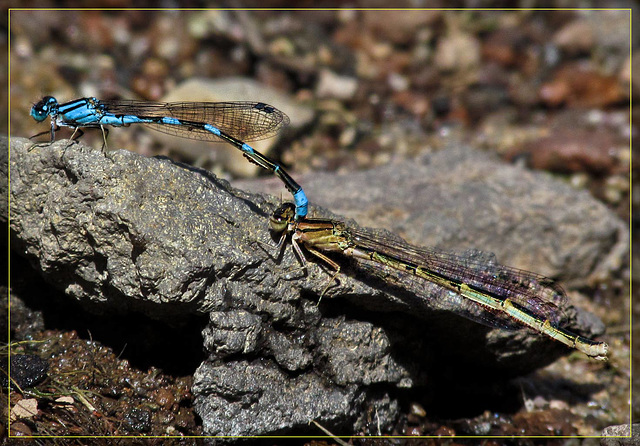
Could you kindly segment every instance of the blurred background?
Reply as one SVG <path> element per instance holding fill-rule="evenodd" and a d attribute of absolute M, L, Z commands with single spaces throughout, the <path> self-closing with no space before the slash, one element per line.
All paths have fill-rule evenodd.
<path fill-rule="evenodd" d="M 286 141 L 269 153 L 295 172 L 363 169 L 438 148 L 455 131 L 482 150 L 497 152 L 507 160 L 522 160 L 533 168 L 559 172 L 624 213 L 628 212 L 630 31 L 629 11 L 224 11 L 14 11 L 11 15 L 11 134 L 29 136 L 48 130 L 45 123 L 37 124 L 28 114 L 31 105 L 47 94 L 63 102 L 81 97 L 163 100 L 246 100 L 270 102 L 291 116 L 291 127 L 282 133 Z M 137 128 L 112 130 L 108 145 L 151 153 L 167 153 L 186 142 L 178 139 L 169 144 L 160 135 Z M 218 173 L 246 176 L 259 173 L 248 163 L 230 162 L 228 166 L 216 166 Z M 189 161 L 203 154 L 184 151 L 179 156 Z M 99 131 L 88 131 L 84 138 L 102 138 Z M 225 144 L 207 145 L 225 151 Z"/>

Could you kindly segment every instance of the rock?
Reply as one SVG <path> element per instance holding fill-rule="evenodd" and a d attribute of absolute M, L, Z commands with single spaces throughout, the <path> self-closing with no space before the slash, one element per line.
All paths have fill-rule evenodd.
<path fill-rule="evenodd" d="M 308 424 L 312 419 L 334 432 L 390 432 L 396 421 L 401 394 L 437 382 L 444 393 L 456 388 L 462 377 L 472 386 L 496 376 L 501 380 L 529 372 L 568 352 L 561 344 L 523 331 L 493 330 L 443 310 L 443 291 L 424 283 L 419 293 L 383 281 L 366 267 L 335 256 L 343 270 L 319 302 L 332 272 L 311 257 L 303 269 L 288 243 L 280 254 L 267 229 L 267 218 L 280 200 L 237 190 L 207 172 L 160 158 L 147 158 L 121 149 L 106 154 L 69 141 L 34 147 L 27 139 L 11 138 L 11 248 L 27 258 L 47 281 L 93 311 L 129 312 L 137 310 L 171 323 L 192 312 L 209 312 L 210 322 L 203 332 L 207 358 L 194 374 L 195 405 L 207 435 L 272 435 L 318 431 Z M 405 233 L 415 239 L 446 221 L 443 230 L 457 231 L 454 215 L 487 232 L 485 225 L 499 225 L 497 234 L 510 249 L 525 249 L 526 243 L 542 246 L 526 259 L 561 243 L 566 226 L 583 218 L 571 235 L 585 233 L 597 238 L 609 226 L 608 242 L 622 236 L 620 226 L 594 219 L 606 215 L 582 194 L 520 170 L 500 181 L 495 162 L 484 164 L 473 156 L 453 164 L 446 156 L 460 156 L 454 152 L 401 166 L 392 166 L 342 177 L 327 174 L 307 183 L 310 191 L 325 190 L 325 200 L 337 209 L 360 209 L 361 214 L 379 215 L 383 220 L 405 222 Z M 566 327 L 589 336 L 601 334 L 604 326 L 595 318 L 568 306 Z M 513 236 L 504 231 L 518 222 L 529 232 L 538 223 L 550 236 L 540 241 L 538 233 Z M 388 213 L 392 206 L 410 205 L 411 217 Z M 550 188 L 561 195 L 551 202 L 543 200 Z M 333 216 L 318 206 L 311 211 L 318 216 Z M 571 245 L 575 251 L 588 239 L 577 239 Z M 591 240 L 591 250 L 599 246 L 597 240 Z M 469 369 L 474 368 L 474 380 L 469 380 Z"/>
<path fill-rule="evenodd" d="M 316 88 L 316 95 L 320 98 L 335 98 L 344 100 L 352 98 L 356 93 L 358 86 L 358 81 L 355 77 L 345 76 L 340 76 L 327 69 L 324 69 L 320 71 L 318 84 Z"/>
<path fill-rule="evenodd" d="M 640 444 L 640 424 L 635 423 L 632 425 L 628 424 L 609 426 L 602 431 L 602 437 L 599 443 L 603 446 L 630 446 Z"/>
<path fill-rule="evenodd" d="M 3 374 L 0 380 L 1 384 L 6 387 L 10 384 L 13 388 L 17 386 L 20 390 L 34 387 L 46 378 L 49 365 L 47 361 L 35 355 L 17 354 L 11 354 L 11 382 L 7 378 L 7 374 L 6 365 L 0 366 L 0 369 Z"/>
<path fill-rule="evenodd" d="M 478 68 L 481 57 L 481 50 L 479 40 L 471 35 L 456 31 L 443 37 L 438 43 L 435 52 L 434 61 L 438 69 L 442 71 L 459 71 L 463 72 L 472 71 Z"/>
<path fill-rule="evenodd" d="M 233 194 L 226 183 L 205 172 L 164 159 L 148 158 L 123 150 L 105 154 L 77 143 L 62 141 L 28 150 L 32 142 L 17 138 L 12 140 L 11 159 L 11 200 L 13 247 L 31 260 L 48 281 L 87 307 L 109 308 L 124 311 L 135 308 L 156 313 L 156 317 L 174 317 L 182 312 L 204 311 L 220 304 L 225 292 L 223 282 L 233 276 L 239 278 L 250 272 L 263 276 L 248 265 L 259 265 L 267 254 L 253 247 L 259 238 L 263 243 L 271 242 L 264 218 L 255 214 L 255 207 L 241 194 Z"/>

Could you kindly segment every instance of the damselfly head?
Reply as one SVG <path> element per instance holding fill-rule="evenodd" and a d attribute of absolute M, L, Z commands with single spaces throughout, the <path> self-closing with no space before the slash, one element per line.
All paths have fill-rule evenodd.
<path fill-rule="evenodd" d="M 269 225 L 271 230 L 278 233 L 285 231 L 288 225 L 294 220 L 295 214 L 295 205 L 289 202 L 285 202 L 280 205 L 273 213 L 270 218 Z"/>
<path fill-rule="evenodd" d="M 58 102 L 54 97 L 50 96 L 45 96 L 42 100 L 32 106 L 30 114 L 37 122 L 42 122 L 47 116 L 57 114 Z"/>

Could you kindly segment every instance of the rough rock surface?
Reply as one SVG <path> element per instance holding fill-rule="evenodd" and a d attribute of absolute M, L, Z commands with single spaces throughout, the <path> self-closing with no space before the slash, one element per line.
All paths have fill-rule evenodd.
<path fill-rule="evenodd" d="M 441 310 L 436 299 L 424 298 L 439 291 L 428 287 L 422 295 L 385 284 L 366 269 L 338 257 L 344 272 L 317 304 L 329 277 L 326 266 L 310 261 L 303 270 L 289 246 L 279 253 L 267 228 L 268 215 L 278 203 L 277 199 L 236 190 L 207 172 L 160 158 L 148 158 L 123 150 L 104 153 L 67 140 L 32 148 L 29 140 L 12 138 L 10 157 L 11 251 L 27 257 L 49 282 L 93 311 L 142 311 L 169 322 L 191 311 L 209 312 L 209 325 L 203 330 L 205 350 L 210 354 L 195 373 L 196 406 L 208 435 L 267 435 L 306 432 L 312 419 L 337 433 L 390 431 L 399 411 L 399 394 L 439 382 L 453 382 L 472 367 L 479 380 L 496 373 L 502 379 L 531 371 L 566 353 L 564 346 L 524 331 L 510 332 L 488 328 Z M 625 228 L 585 194 L 579 193 L 543 175 L 523 176 L 518 192 L 553 188 L 555 198 L 545 205 L 524 196 L 509 198 L 525 205 L 510 212 L 512 221 L 526 221 L 528 215 L 546 215 L 545 242 L 562 246 L 563 237 L 585 237 L 571 241 L 575 251 L 563 251 L 563 259 L 588 273 L 598 268 L 592 256 L 582 256 L 579 246 L 589 242 L 601 258 L 620 255 L 619 248 Z M 435 178 L 445 168 L 434 159 L 423 165 L 415 163 L 358 174 L 360 196 L 374 195 L 381 210 L 397 179 L 415 175 L 414 169 L 424 168 L 418 179 Z M 437 185 L 442 199 L 437 208 L 420 210 L 424 216 L 440 213 L 446 221 L 447 196 L 465 194 L 463 215 L 474 215 L 473 203 L 487 209 L 485 202 L 497 189 L 509 190 L 510 185 L 485 186 L 482 178 L 470 172 L 472 184 L 456 176 L 456 186 Z M 588 313 L 566 307 L 566 326 L 589 337 L 602 333 L 603 325 Z M 333 190 L 336 203 L 351 185 L 348 178 L 323 179 L 324 188 Z M 586 210 L 590 226 L 569 230 L 554 221 L 573 220 L 579 209 Z M 427 233 L 435 224 L 431 216 L 421 229 Z M 364 212 L 368 198 L 352 202 Z M 545 258 L 533 244 L 528 255 Z M 404 222 L 420 222 L 418 210 Z M 328 212 L 315 207 L 315 215 L 328 216 Z"/>

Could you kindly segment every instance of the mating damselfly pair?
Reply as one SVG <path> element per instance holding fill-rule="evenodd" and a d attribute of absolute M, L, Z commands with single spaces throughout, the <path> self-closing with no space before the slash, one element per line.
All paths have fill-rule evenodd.
<path fill-rule="evenodd" d="M 412 277 L 413 286 L 428 283 L 434 284 L 463 299 L 459 314 L 469 317 L 470 313 L 461 308 L 470 305 L 486 313 L 482 321 L 509 321 L 504 326 L 516 325 L 532 329 L 596 359 L 607 359 L 607 343 L 589 340 L 559 326 L 561 309 L 566 302 L 565 292 L 550 279 L 537 274 L 500 265 L 477 262 L 460 256 L 414 246 L 362 230 L 347 227 L 343 222 L 328 219 L 306 218 L 308 200 L 302 189 L 283 168 L 244 142 L 256 140 L 272 136 L 290 120 L 284 113 L 269 105 L 259 102 L 184 102 L 170 103 L 83 98 L 61 104 L 53 97 L 47 96 L 31 108 L 31 116 L 39 122 L 51 116 L 51 141 L 58 126 L 66 126 L 78 129 L 84 127 L 127 126 L 133 124 L 143 124 L 161 132 L 197 140 L 223 140 L 241 150 L 248 160 L 275 174 L 292 194 L 295 204 L 285 203 L 276 209 L 270 220 L 271 229 L 281 234 L 281 244 L 290 234 L 293 247 L 301 261 L 305 261 L 301 246 L 334 269 L 333 280 L 341 270 L 340 265 L 330 258 L 326 253 L 337 253 L 347 257 L 367 261 L 381 269 L 390 268 Z"/>

